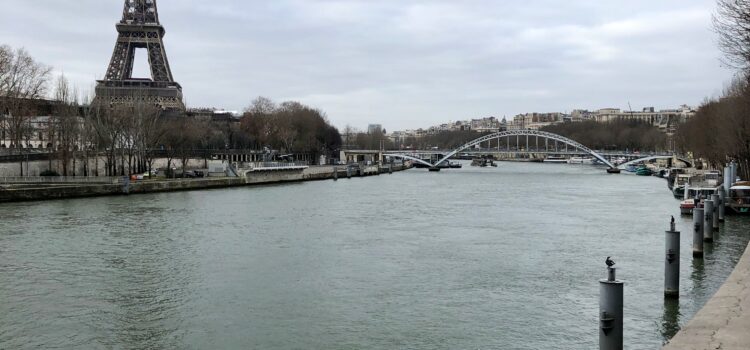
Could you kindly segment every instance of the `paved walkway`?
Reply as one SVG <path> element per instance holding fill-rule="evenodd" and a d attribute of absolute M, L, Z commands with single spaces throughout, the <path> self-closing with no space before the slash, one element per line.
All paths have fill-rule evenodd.
<path fill-rule="evenodd" d="M 691 321 L 663 349 L 668 350 L 693 350 L 720 349 L 724 350 L 731 349 L 745 350 L 750 349 L 750 248 L 749 246 L 735 270 L 717 293 Z"/>

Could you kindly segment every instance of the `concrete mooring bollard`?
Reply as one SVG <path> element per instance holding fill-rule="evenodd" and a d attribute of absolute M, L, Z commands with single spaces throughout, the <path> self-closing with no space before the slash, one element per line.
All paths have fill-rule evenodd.
<path fill-rule="evenodd" d="M 600 317 L 599 334 L 599 346 L 600 350 L 619 350 L 623 349 L 623 317 L 624 295 L 624 282 L 616 279 L 616 268 L 612 267 L 608 267 L 608 278 L 600 281 L 600 292 L 599 313 Z"/>
<path fill-rule="evenodd" d="M 719 224 L 719 209 L 722 205 L 719 194 L 713 194 L 712 196 L 712 200 L 714 204 L 712 222 L 713 230 L 718 231 L 720 227 Z"/>
<path fill-rule="evenodd" d="M 713 201 L 709 200 L 704 200 L 704 221 L 703 226 L 704 238 L 704 242 L 713 242 L 714 235 L 713 234 L 713 213 L 714 205 Z"/>
<path fill-rule="evenodd" d="M 680 283 L 679 279 L 680 271 L 680 232 L 675 230 L 677 229 L 674 220 L 670 226 L 670 230 L 666 232 L 666 237 L 665 244 L 666 248 L 665 261 L 665 297 L 672 298 L 679 298 L 679 287 Z"/>
<path fill-rule="evenodd" d="M 723 187 L 725 194 L 729 193 L 730 190 L 732 185 L 731 174 L 731 170 L 732 172 L 731 166 L 727 165 L 729 166 L 724 167 L 724 176 Z"/>
<path fill-rule="evenodd" d="M 701 259 L 704 255 L 704 236 L 703 229 L 704 213 L 704 209 L 700 208 L 693 208 L 693 256 Z"/>

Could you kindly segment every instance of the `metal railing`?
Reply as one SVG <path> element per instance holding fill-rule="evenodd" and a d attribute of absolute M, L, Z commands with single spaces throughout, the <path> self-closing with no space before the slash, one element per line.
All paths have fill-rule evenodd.
<path fill-rule="evenodd" d="M 247 163 L 242 163 L 246 166 L 254 169 L 265 168 L 274 168 L 297 167 L 302 167 L 310 165 L 306 162 L 251 162 Z"/>
<path fill-rule="evenodd" d="M 120 182 L 122 178 L 120 177 L 70 177 L 59 176 L 57 177 L 0 177 L 0 184 L 116 184 Z"/>

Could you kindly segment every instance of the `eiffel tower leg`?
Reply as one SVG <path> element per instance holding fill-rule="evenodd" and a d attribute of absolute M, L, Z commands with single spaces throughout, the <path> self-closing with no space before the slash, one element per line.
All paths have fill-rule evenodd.
<path fill-rule="evenodd" d="M 148 43 L 149 60 L 151 68 L 152 77 L 154 81 L 173 81 L 171 76 L 166 54 L 164 50 L 163 44 L 159 43 Z"/>
<path fill-rule="evenodd" d="M 133 60 L 132 53 L 133 50 L 127 42 L 117 42 L 113 54 L 110 64 L 107 71 L 106 80 L 120 80 L 129 78 L 127 67 L 130 67 L 130 71 L 132 71 Z"/>
<path fill-rule="evenodd" d="M 136 48 L 132 45 L 129 46 L 128 54 L 123 74 L 124 79 L 128 79 L 133 77 L 133 70 L 136 52 Z"/>

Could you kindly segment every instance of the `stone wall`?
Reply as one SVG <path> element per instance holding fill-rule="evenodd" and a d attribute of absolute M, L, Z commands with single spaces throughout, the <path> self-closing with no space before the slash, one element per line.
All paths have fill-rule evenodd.
<path fill-rule="evenodd" d="M 215 178 L 136 181 L 127 184 L 38 184 L 16 185 L 0 185 L 0 202 L 8 202 L 42 200 L 98 196 L 117 195 L 193 190 L 279 183 L 330 179 L 334 178 L 334 166 L 316 166 L 301 170 L 259 171 L 248 173 L 245 178 L 237 177 L 231 177 Z M 339 179 L 346 176 L 346 167 L 338 166 Z M 393 171 L 406 170 L 401 166 L 394 166 Z M 361 176 L 377 175 L 377 171 L 370 174 L 362 174 Z M 351 176 L 360 176 L 354 173 Z M 387 172 L 385 168 L 380 171 Z"/>

